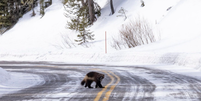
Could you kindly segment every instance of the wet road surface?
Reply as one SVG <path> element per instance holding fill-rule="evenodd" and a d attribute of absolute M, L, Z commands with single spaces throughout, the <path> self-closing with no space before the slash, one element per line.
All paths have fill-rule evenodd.
<path fill-rule="evenodd" d="M 33 86 L 29 88 L 23 89 L 13 93 L 3 95 L 0 99 L 0 101 L 201 101 L 201 81 L 195 78 L 173 73 L 172 72 L 154 69 L 142 67 L 122 66 L 106 66 L 102 65 L 72 64 L 53 64 L 42 62 L 0 62 L 0 66 L 10 72 L 14 72 L 27 73 L 37 75 L 41 77 L 44 81 Z M 103 79 L 102 84 L 106 88 L 97 88 L 89 89 L 84 87 L 80 85 L 80 83 L 84 77 L 89 71 L 94 71 L 99 72 L 105 74 L 105 78 Z M 95 87 L 95 83 L 93 83 L 91 87 Z"/>

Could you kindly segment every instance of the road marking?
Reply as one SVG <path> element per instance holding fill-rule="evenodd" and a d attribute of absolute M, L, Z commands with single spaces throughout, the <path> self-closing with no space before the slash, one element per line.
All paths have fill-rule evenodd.
<path fill-rule="evenodd" d="M 100 97 L 101 97 L 103 92 L 107 89 L 107 87 L 113 83 L 114 81 L 114 77 L 112 76 L 107 72 L 103 70 L 98 70 L 101 71 L 107 74 L 111 79 L 111 81 L 104 87 L 106 88 L 104 88 L 99 92 L 94 100 L 95 101 L 99 101 Z"/>
<path fill-rule="evenodd" d="M 112 72 L 110 71 L 106 72 L 108 71 L 101 70 L 99 69 L 95 69 L 97 70 L 105 73 L 111 78 L 111 81 L 104 87 L 106 88 L 104 88 L 99 92 L 94 100 L 95 101 L 99 101 L 99 100 L 103 93 L 108 87 L 110 85 L 114 82 L 115 78 L 111 75 L 114 75 L 117 79 L 116 83 L 111 86 L 108 92 L 105 93 L 105 98 L 104 96 L 103 101 L 105 101 L 109 100 L 109 98 L 111 94 L 111 93 L 119 82 L 120 80 L 120 78 Z M 109 72 L 110 72 L 111 73 L 107 73 Z"/>
<path fill-rule="evenodd" d="M 117 84 L 119 83 L 120 79 L 117 75 L 110 71 L 109 72 L 114 75 L 117 79 L 116 83 L 109 88 L 111 89 L 107 92 L 106 93 L 104 98 L 103 101 L 108 101 L 112 91 L 113 91 Z"/>

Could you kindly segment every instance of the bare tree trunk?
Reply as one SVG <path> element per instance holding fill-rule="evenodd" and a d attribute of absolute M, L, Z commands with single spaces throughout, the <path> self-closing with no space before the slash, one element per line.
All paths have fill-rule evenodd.
<path fill-rule="evenodd" d="M 111 10 L 112 15 L 115 13 L 113 5 L 113 0 L 110 0 L 110 4 Z"/>
<path fill-rule="evenodd" d="M 36 14 L 34 10 L 34 0 L 32 0 L 31 3 L 32 15 L 30 16 L 35 16 Z"/>
<path fill-rule="evenodd" d="M 88 0 L 89 13 L 90 19 L 90 24 L 93 24 L 95 18 L 94 14 L 95 15 L 94 11 L 94 7 L 93 0 Z"/>
<path fill-rule="evenodd" d="M 52 4 L 52 0 L 49 0 L 50 4 L 51 6 Z"/>
<path fill-rule="evenodd" d="M 86 3 L 84 1 L 86 0 L 81 0 L 82 4 L 82 6 L 86 6 Z"/>

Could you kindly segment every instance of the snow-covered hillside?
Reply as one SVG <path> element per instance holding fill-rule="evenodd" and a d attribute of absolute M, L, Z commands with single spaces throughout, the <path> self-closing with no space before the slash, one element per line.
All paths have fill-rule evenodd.
<path fill-rule="evenodd" d="M 113 0 L 116 14 L 111 15 L 109 0 L 96 0 L 102 8 L 102 14 L 90 29 L 95 35 L 95 40 L 90 42 L 85 46 L 80 46 L 73 40 L 77 38 L 75 32 L 65 28 L 67 19 L 64 15 L 65 12 L 61 0 L 53 0 L 53 4 L 47 8 L 45 16 L 41 18 L 37 7 L 36 10 L 38 14 L 34 17 L 29 16 L 31 12 L 23 16 L 14 27 L 2 35 L 0 37 L 0 60 L 29 61 L 54 61 L 76 63 L 95 63 L 108 64 L 112 63 L 129 64 L 174 64 L 196 68 L 200 68 L 201 48 L 199 45 L 201 37 L 201 30 L 199 27 L 201 24 L 201 14 L 199 14 L 201 9 L 201 0 L 144 0 L 146 6 L 142 7 L 140 0 Z M 122 26 L 139 16 L 147 19 L 160 34 L 161 39 L 154 43 L 137 47 L 130 49 L 116 50 L 111 47 L 112 37 L 117 36 Z M 127 11 L 126 14 L 128 18 L 125 22 L 123 17 L 117 17 L 119 11 L 122 6 Z M 64 43 L 67 35 L 71 40 L 72 48 L 67 47 Z M 105 31 L 107 34 L 107 54 L 105 54 Z"/>

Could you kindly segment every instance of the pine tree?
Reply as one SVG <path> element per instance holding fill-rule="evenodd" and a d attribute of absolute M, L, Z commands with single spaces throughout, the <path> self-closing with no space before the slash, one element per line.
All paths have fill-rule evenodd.
<path fill-rule="evenodd" d="M 72 30 L 78 31 L 80 33 L 77 36 L 78 38 L 79 39 L 74 41 L 79 42 L 79 44 L 82 44 L 88 42 L 88 40 L 94 40 L 94 36 L 90 30 L 88 30 L 88 27 L 93 24 L 94 20 L 95 22 L 98 16 L 99 17 L 101 14 L 100 10 L 101 10 L 100 6 L 92 0 L 66 0 L 62 3 L 65 3 L 66 15 L 64 15 L 68 18 L 70 18 L 70 21 L 67 22 L 67 28 L 71 29 Z"/>
<path fill-rule="evenodd" d="M 44 12 L 45 7 L 44 4 L 44 0 L 40 0 L 40 15 L 43 17 L 45 14 L 45 10 Z"/>
<path fill-rule="evenodd" d="M 11 25 L 12 25 L 11 14 L 11 12 L 9 12 L 10 8 L 10 4 L 9 0 L 4 0 L 0 2 L 0 28 L 7 27 Z"/>
<path fill-rule="evenodd" d="M 83 9 L 79 9 L 81 8 L 80 3 L 76 0 L 66 0 L 65 2 L 67 3 L 64 5 L 66 13 L 65 14 L 66 17 L 71 19 L 69 20 L 71 21 L 67 21 L 67 28 L 73 30 L 78 31 L 78 26 L 80 22 L 80 17 L 79 10 L 85 10 Z"/>
<path fill-rule="evenodd" d="M 21 2 L 24 6 L 27 5 L 28 5 L 28 11 L 32 10 L 32 15 L 30 16 L 35 16 L 36 14 L 34 10 L 34 8 L 36 4 L 35 4 L 37 0 L 28 0 L 24 1 L 22 0 L 22 2 Z"/>
<path fill-rule="evenodd" d="M 80 14 L 81 17 L 80 22 L 78 26 L 78 28 L 79 34 L 77 36 L 79 40 L 75 40 L 77 43 L 78 41 L 80 45 L 81 44 L 88 42 L 88 40 L 94 40 L 93 36 L 94 37 L 94 35 L 92 34 L 93 33 L 89 31 L 91 30 L 87 30 L 88 26 L 89 26 L 88 19 L 85 17 L 87 12 L 87 9 L 82 9 L 81 16 Z"/>
<path fill-rule="evenodd" d="M 34 8 L 37 4 L 39 0 L 1 0 L 0 3 L 0 31 L 3 28 L 9 29 L 10 28 L 16 23 L 21 16 L 31 10 L 32 10 L 32 16 L 36 15 L 35 14 Z M 44 5 L 44 1 L 46 0 L 41 0 L 40 1 L 39 3 L 41 8 L 40 9 L 40 14 L 43 16 L 45 14 L 44 9 L 45 9 Z M 47 4 L 50 5 L 52 4 L 52 0 L 45 1 L 49 3 Z"/>
<path fill-rule="evenodd" d="M 76 26 L 78 25 L 79 22 L 80 24 L 79 19 L 83 9 L 86 9 L 87 14 L 86 12 L 85 15 L 87 16 L 84 16 L 88 19 L 88 23 L 91 25 L 97 20 L 97 16 L 98 18 L 101 14 L 101 8 L 97 3 L 92 0 L 65 0 L 66 1 L 62 2 L 66 4 L 64 6 L 66 10 L 66 15 L 65 15 L 66 17 L 71 19 L 71 21 L 69 21 L 68 20 L 67 25 L 71 27 L 68 28 L 75 30 L 77 30 L 77 27 Z M 81 1 L 81 3 L 79 2 Z M 77 24 L 75 24 L 76 22 Z"/>
<path fill-rule="evenodd" d="M 52 0 L 49 0 L 45 2 L 45 8 L 49 7 L 52 3 Z"/>
<path fill-rule="evenodd" d="M 22 15 L 28 11 L 26 10 L 30 11 L 29 10 L 33 9 L 35 1 L 36 2 L 38 1 L 36 0 L 2 0 L 0 3 L 0 28 L 4 28 L 2 27 L 6 28 L 4 27 L 8 28 L 15 24 Z M 33 10 L 33 14 L 35 13 Z M 29 8 L 31 9 L 28 9 Z"/>
<path fill-rule="evenodd" d="M 141 1 L 141 7 L 144 7 L 145 5 L 144 1 L 142 0 Z"/>
<path fill-rule="evenodd" d="M 88 40 L 93 40 L 94 35 L 91 34 L 93 33 L 86 29 L 92 24 L 91 18 L 89 12 L 88 3 L 84 2 L 80 3 L 79 0 L 66 0 L 66 2 L 67 2 L 65 6 L 66 12 L 66 17 L 71 19 L 67 23 L 67 28 L 71 29 L 72 30 L 78 31 L 80 33 L 77 36 L 78 38 L 79 39 L 74 41 L 79 42 L 79 44 L 82 44 L 88 42 Z M 97 6 L 94 7 L 98 8 Z"/>
<path fill-rule="evenodd" d="M 121 15 L 117 15 L 117 17 L 124 17 L 124 20 L 128 19 L 127 18 L 126 14 L 127 10 L 125 10 L 122 6 L 121 9 L 117 12 Z"/>

